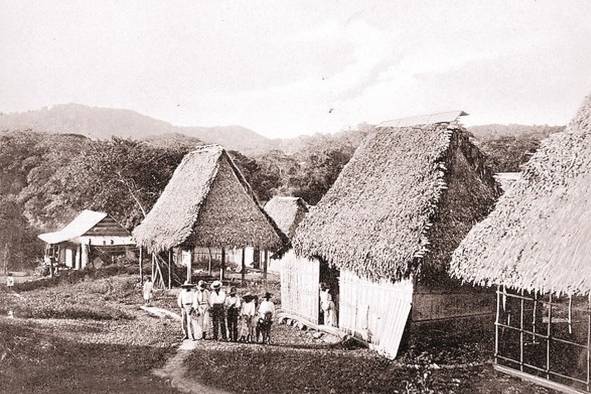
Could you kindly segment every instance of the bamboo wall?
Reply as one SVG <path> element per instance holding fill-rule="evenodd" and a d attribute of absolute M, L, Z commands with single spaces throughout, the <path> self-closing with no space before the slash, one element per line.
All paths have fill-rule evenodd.
<path fill-rule="evenodd" d="M 395 358 L 404 332 L 405 326 L 411 310 L 413 291 L 412 279 L 393 283 L 385 281 L 375 282 L 360 278 L 348 271 L 341 271 L 340 275 L 339 308 L 339 328 L 367 341 L 381 354 L 389 358 Z"/>
<path fill-rule="evenodd" d="M 281 309 L 286 312 L 306 319 L 316 324 L 318 323 L 319 307 L 319 262 L 297 257 L 291 250 L 285 254 L 281 260 Z"/>

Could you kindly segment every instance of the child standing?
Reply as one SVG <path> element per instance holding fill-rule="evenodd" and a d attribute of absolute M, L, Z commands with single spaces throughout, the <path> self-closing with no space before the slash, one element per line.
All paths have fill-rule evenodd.
<path fill-rule="evenodd" d="M 241 325 L 240 341 L 245 341 L 250 342 L 254 340 L 255 326 L 256 304 L 255 299 L 250 292 L 249 292 L 244 295 L 243 300 L 240 311 Z"/>

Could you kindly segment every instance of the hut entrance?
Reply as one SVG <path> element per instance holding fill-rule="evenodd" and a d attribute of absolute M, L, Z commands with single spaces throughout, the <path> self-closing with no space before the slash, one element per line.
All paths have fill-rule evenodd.
<path fill-rule="evenodd" d="M 320 261 L 319 270 L 320 292 L 319 315 L 319 323 L 336 327 L 338 326 L 339 287 L 339 270 L 330 266 L 324 261 Z"/>
<path fill-rule="evenodd" d="M 588 297 L 579 297 L 557 296 L 550 294 L 529 293 L 524 291 L 515 292 L 498 288 L 497 293 L 497 305 L 495 353 L 496 368 L 504 372 L 526 378 L 539 384 L 563 391 L 572 387 L 581 390 L 589 391 L 590 387 L 591 311 Z"/>

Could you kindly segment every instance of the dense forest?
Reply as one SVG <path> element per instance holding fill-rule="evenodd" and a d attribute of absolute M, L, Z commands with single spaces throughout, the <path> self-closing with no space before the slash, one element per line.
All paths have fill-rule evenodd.
<path fill-rule="evenodd" d="M 170 134 L 138 140 L 113 137 L 108 140 L 93 140 L 79 134 L 56 134 L 28 131 L 0 132 L 0 262 L 8 263 L 11 269 L 33 265 L 42 252 L 42 245 L 36 236 L 39 232 L 53 230 L 69 221 L 82 209 L 105 210 L 130 230 L 139 223 L 155 202 L 183 156 L 202 140 L 180 134 Z M 262 204 L 274 195 L 292 195 L 301 197 L 311 204 L 316 204 L 332 185 L 362 139 L 373 128 L 367 124 L 356 129 L 332 135 L 301 138 L 299 149 L 287 153 L 283 150 L 275 149 L 262 153 L 246 155 L 236 151 L 229 152 L 251 185 Z M 522 125 L 519 132 L 489 133 L 490 129 L 471 129 L 477 142 L 489 156 L 489 164 L 495 172 L 518 171 L 520 167 L 538 147 L 541 139 L 562 128 L 536 127 L 525 129 Z"/>
<path fill-rule="evenodd" d="M 29 131 L 13 131 L 0 134 L 0 260 L 12 269 L 35 265 L 35 259 L 41 256 L 43 244 L 35 237 L 39 232 L 53 230 L 71 220 L 83 208 L 106 211 L 130 230 L 139 223 L 155 202 L 182 158 L 199 141 L 150 139 L 143 141 L 113 137 L 109 140 L 93 140 L 81 135 L 40 133 Z M 288 155 L 280 151 L 272 151 L 264 155 L 249 157 L 235 151 L 229 152 L 253 188 L 260 201 L 264 202 L 276 194 L 289 194 L 301 196 L 311 203 L 316 203 L 332 184 L 354 151 L 354 146 L 337 144 L 326 149 L 319 146 L 294 155 Z"/>

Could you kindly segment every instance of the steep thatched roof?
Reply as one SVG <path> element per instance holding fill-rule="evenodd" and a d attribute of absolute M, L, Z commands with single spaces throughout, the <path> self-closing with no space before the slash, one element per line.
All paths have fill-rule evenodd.
<path fill-rule="evenodd" d="M 470 142 L 467 134 L 456 121 L 458 112 L 443 119 L 438 115 L 432 123 L 401 127 L 378 126 L 377 131 L 368 136 L 344 168 L 333 186 L 301 223 L 292 242 L 296 253 L 308 257 L 318 257 L 339 268 L 352 271 L 361 276 L 376 280 L 383 278 L 400 279 L 414 273 L 445 271 L 452 252 L 474 223 L 487 215 L 497 196 L 498 190 L 491 174 L 483 167 L 484 160 L 479 150 Z M 423 117 L 421 121 L 426 122 L 432 119 Z"/>
<path fill-rule="evenodd" d="M 309 210 L 309 206 L 302 198 L 296 197 L 275 196 L 265 204 L 264 209 L 275 222 L 285 235 L 286 234 L 291 240 L 294 234 L 296 229 Z"/>
<path fill-rule="evenodd" d="M 152 252 L 157 252 L 180 246 L 242 247 L 253 246 L 270 250 L 279 249 L 287 242 L 287 238 L 259 205 L 249 185 L 223 148 L 218 145 L 204 145 L 186 155 L 175 171 L 171 179 L 158 200 L 143 222 L 132 232 L 137 243 Z"/>
<path fill-rule="evenodd" d="M 521 289 L 572 294 L 588 293 L 591 289 L 591 265 L 589 261 L 591 248 L 591 95 L 564 132 L 553 135 L 545 140 L 526 166 L 521 178 L 500 199 L 495 209 L 487 219 L 475 226 L 454 254 L 451 270 L 453 275 L 474 283 L 486 285 L 498 284 Z"/>

